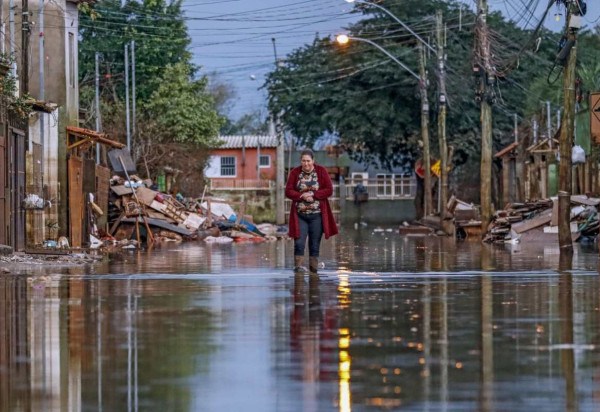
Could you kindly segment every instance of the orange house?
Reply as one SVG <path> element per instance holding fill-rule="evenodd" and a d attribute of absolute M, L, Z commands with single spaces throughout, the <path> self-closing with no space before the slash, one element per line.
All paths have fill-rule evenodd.
<path fill-rule="evenodd" d="M 268 188 L 275 184 L 276 176 L 276 159 L 277 137 L 269 135 L 235 135 L 233 136 L 218 136 L 223 143 L 220 147 L 213 149 L 207 166 L 205 170 L 205 175 L 210 181 L 210 188 L 215 189 L 239 189 Z"/>

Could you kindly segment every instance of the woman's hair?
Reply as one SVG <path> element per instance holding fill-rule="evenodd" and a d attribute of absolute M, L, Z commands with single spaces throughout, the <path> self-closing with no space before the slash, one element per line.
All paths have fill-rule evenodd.
<path fill-rule="evenodd" d="M 313 158 L 314 160 L 314 152 L 310 149 L 304 149 L 300 154 L 300 158 L 301 158 L 306 155 L 310 156 L 312 160 Z"/>

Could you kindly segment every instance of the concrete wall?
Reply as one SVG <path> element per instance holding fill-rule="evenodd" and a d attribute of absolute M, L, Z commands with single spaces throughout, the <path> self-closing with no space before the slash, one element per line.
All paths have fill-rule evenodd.
<path fill-rule="evenodd" d="M 356 205 L 351 201 L 340 201 L 340 223 L 345 224 L 360 222 L 365 222 L 370 225 L 394 226 L 399 225 L 404 221 L 414 221 L 416 214 L 414 199 L 398 200 L 371 200 L 367 202 Z"/>
<path fill-rule="evenodd" d="M 61 106 L 67 107 L 67 118 L 70 125 L 77 125 L 79 107 L 78 82 L 78 11 L 76 3 L 63 0 L 51 1 L 43 1 L 43 11 L 40 15 L 40 1 L 33 0 L 29 2 L 30 20 L 29 53 L 29 94 L 37 99 L 55 103 Z M 22 37 L 21 1 L 15 0 L 15 26 L 14 41 L 15 57 L 17 61 L 17 74 L 21 76 L 21 47 Z M 4 51 L 10 53 L 10 25 L 6 25 Z M 9 10 L 9 0 L 3 0 L 2 14 L 8 22 Z M 40 54 L 40 46 L 43 42 L 43 55 Z M 42 17 L 44 26 L 42 32 L 41 23 Z M 40 86 L 43 81 L 43 91 Z"/>

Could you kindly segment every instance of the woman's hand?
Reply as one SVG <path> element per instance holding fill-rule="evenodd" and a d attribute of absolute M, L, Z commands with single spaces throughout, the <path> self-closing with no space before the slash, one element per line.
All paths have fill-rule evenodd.
<path fill-rule="evenodd" d="M 301 199 L 302 199 L 306 202 L 310 203 L 314 202 L 314 194 L 312 191 L 308 191 L 301 194 Z"/>

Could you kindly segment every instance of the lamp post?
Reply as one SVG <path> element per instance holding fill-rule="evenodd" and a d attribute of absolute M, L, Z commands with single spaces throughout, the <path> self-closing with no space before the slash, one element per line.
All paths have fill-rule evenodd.
<path fill-rule="evenodd" d="M 419 41 L 424 52 L 425 47 L 436 54 L 438 58 L 439 105 L 438 128 L 438 134 L 440 150 L 440 176 L 438 197 L 440 217 L 444 219 L 446 215 L 446 205 L 448 198 L 448 164 L 450 155 L 448 151 L 446 139 L 446 106 L 445 73 L 444 64 L 445 60 L 443 44 L 441 36 L 441 28 L 442 21 L 441 12 L 438 12 L 436 18 L 437 48 L 433 47 L 393 13 L 389 10 L 382 6 L 369 0 L 345 0 L 346 2 L 362 4 L 375 8 L 383 12 L 394 20 Z M 427 98 L 425 95 L 425 100 L 422 99 L 423 110 L 428 112 L 428 105 Z M 424 165 L 429 171 L 429 158 L 424 159 Z M 431 198 L 431 191 L 426 191 L 425 196 Z M 430 210 L 425 209 L 425 215 L 429 214 Z M 421 80 L 426 81 L 424 73 Z M 424 64 L 424 56 L 421 60 L 421 64 Z M 422 94 L 426 93 L 426 89 L 422 89 Z M 425 141 L 423 143 L 425 152 Z"/>
<path fill-rule="evenodd" d="M 337 42 L 342 45 L 346 44 L 351 40 L 363 42 L 370 44 L 382 52 L 418 80 L 421 98 L 421 129 L 423 145 L 424 186 L 424 200 L 423 207 L 425 216 L 429 215 L 432 211 L 431 180 L 430 152 L 428 123 L 429 111 L 426 88 L 427 82 L 424 61 L 424 48 L 421 46 L 421 65 L 420 76 L 399 60 L 383 47 L 369 39 L 368 39 L 341 34 L 336 37 Z"/>
<path fill-rule="evenodd" d="M 433 52 L 436 53 L 436 51 L 434 48 L 402 21 L 390 11 L 382 6 L 378 4 L 369 1 L 359 0 L 344 0 L 349 3 L 354 3 L 363 4 L 374 7 L 384 12 L 402 26 L 406 30 L 410 33 L 426 47 Z"/>

